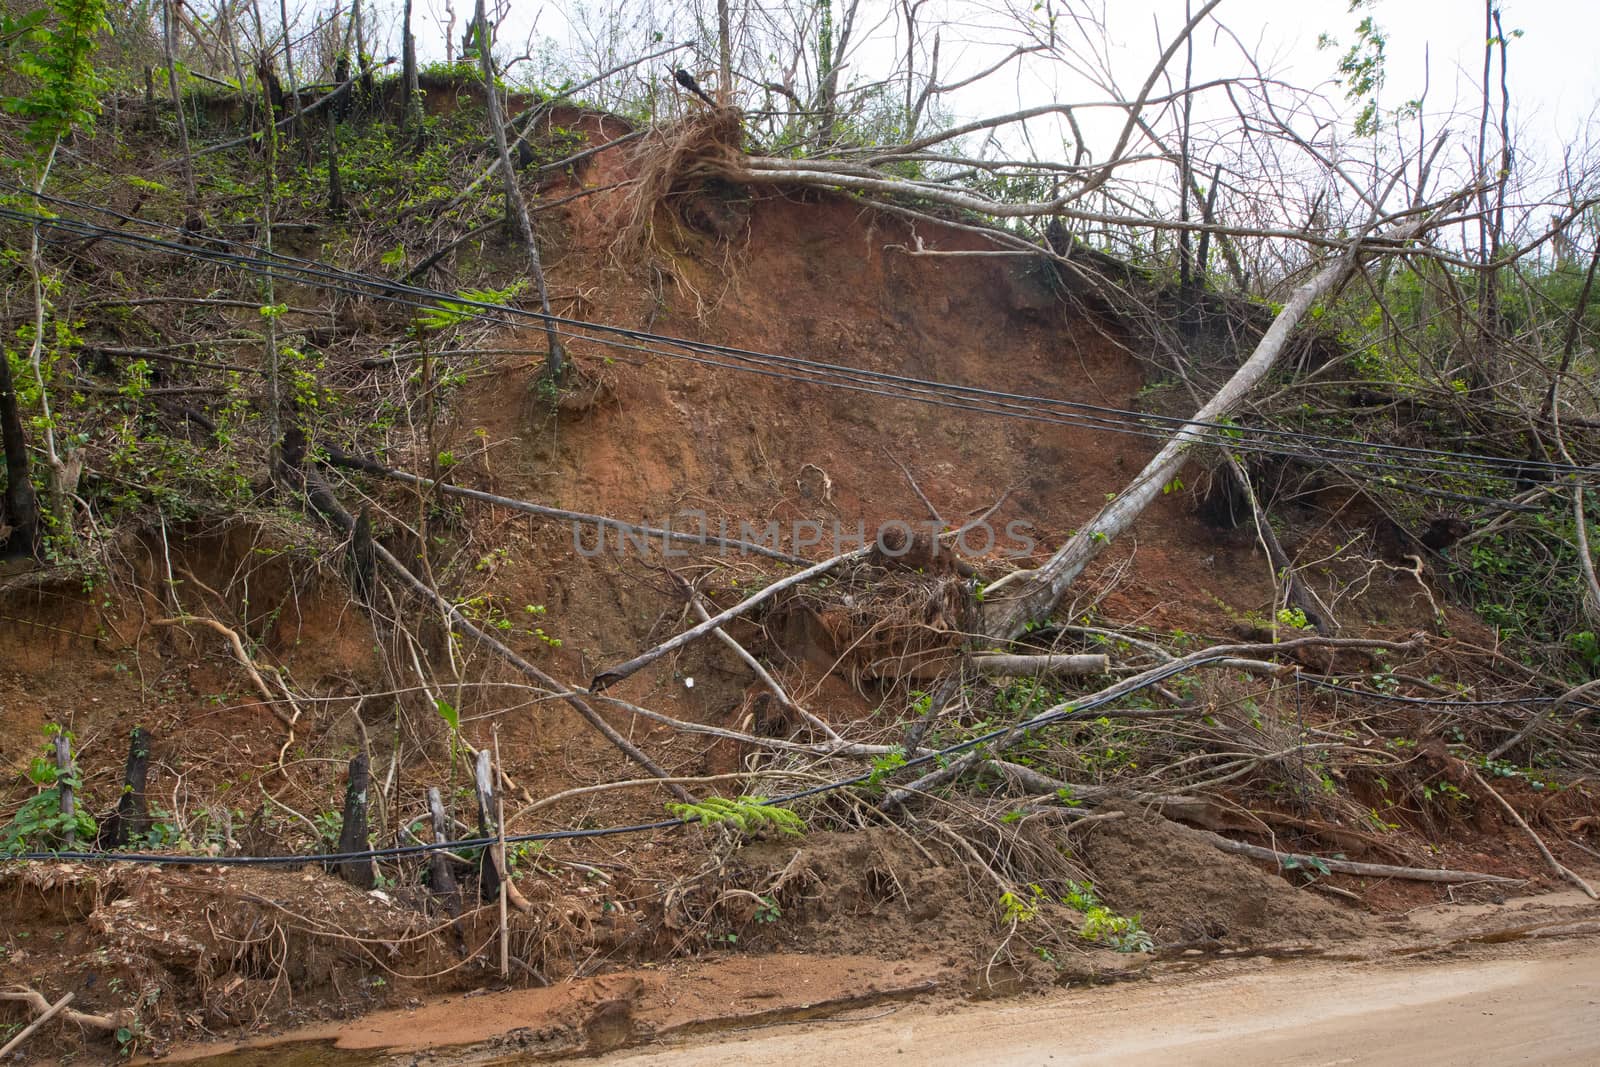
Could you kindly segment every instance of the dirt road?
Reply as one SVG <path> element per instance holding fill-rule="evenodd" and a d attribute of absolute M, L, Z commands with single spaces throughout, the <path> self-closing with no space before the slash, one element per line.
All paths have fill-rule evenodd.
<path fill-rule="evenodd" d="M 1600 1064 L 1600 941 L 1505 945 L 1486 958 L 1383 965 L 1261 961 L 1253 971 L 1194 981 L 1190 977 L 947 1009 L 907 1008 L 862 1020 L 775 1027 L 736 1035 L 712 1044 L 620 1053 L 597 1061 L 605 1064 L 671 1067 L 838 1065 L 857 1067 L 864 1061 L 928 1065 L 1023 1067 L 1091 1064 L 1244 1066 L 1289 1064 Z"/>

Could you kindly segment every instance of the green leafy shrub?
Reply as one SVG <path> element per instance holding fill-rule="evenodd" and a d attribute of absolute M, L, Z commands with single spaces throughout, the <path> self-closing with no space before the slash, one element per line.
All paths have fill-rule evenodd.
<path fill-rule="evenodd" d="M 54 739 L 63 733 L 58 725 L 50 724 L 43 729 L 46 740 L 45 753 L 33 756 L 26 772 L 29 778 L 41 791 L 26 801 L 0 835 L 0 855 L 16 855 L 28 852 L 50 851 L 64 846 L 73 840 L 93 840 L 97 825 L 79 803 L 71 815 L 62 811 L 60 786 L 65 785 L 75 791 L 81 789 L 82 781 L 75 768 L 63 776 L 51 756 Z M 73 736 L 69 733 L 65 735 L 71 741 Z"/>

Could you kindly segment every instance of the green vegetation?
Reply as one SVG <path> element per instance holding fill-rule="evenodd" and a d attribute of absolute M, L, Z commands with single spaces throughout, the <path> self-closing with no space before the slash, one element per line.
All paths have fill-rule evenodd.
<path fill-rule="evenodd" d="M 770 830 L 789 836 L 802 836 L 806 829 L 804 821 L 789 809 L 774 805 L 764 797 L 749 796 L 737 798 L 710 797 L 698 802 L 690 803 L 669 802 L 665 809 L 676 818 L 697 821 L 703 826 L 710 827 L 727 828 L 741 835 L 755 835 Z"/>
<path fill-rule="evenodd" d="M 35 851 L 50 851 L 77 844 L 92 842 L 96 828 L 95 820 L 85 811 L 81 795 L 71 812 L 63 810 L 62 789 L 82 790 L 82 778 L 74 766 L 71 772 L 62 775 L 54 758 L 55 738 L 64 737 L 69 745 L 75 740 L 70 732 L 63 732 L 59 726 L 51 723 L 43 729 L 46 742 L 43 753 L 32 756 L 26 772 L 28 779 L 39 791 L 26 802 L 0 833 L 0 855 L 12 855 Z"/>

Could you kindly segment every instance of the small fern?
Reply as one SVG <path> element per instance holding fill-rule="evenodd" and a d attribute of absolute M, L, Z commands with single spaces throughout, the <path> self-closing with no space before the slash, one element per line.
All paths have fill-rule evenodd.
<path fill-rule="evenodd" d="M 666 810 L 676 817 L 688 820 L 696 820 L 705 826 L 727 826 L 742 834 L 753 834 L 771 829 L 790 836 L 800 836 L 807 830 L 804 821 L 792 811 L 772 804 L 764 796 L 750 796 L 738 798 L 711 797 L 696 803 L 666 803 Z"/>

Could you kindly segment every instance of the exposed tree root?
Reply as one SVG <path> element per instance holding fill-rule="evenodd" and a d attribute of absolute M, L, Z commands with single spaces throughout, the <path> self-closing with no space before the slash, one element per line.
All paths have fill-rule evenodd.
<path fill-rule="evenodd" d="M 50 1016 L 58 1014 L 68 1023 L 109 1033 L 115 1033 L 118 1029 L 129 1026 L 134 1017 L 132 1011 L 124 1010 L 106 1014 L 91 1014 L 67 1008 L 66 1003 L 71 999 L 71 994 L 54 1004 L 37 991 L 30 989 L 0 991 L 0 1001 L 23 1002 L 40 1016 L 35 1022 L 40 1023 Z"/>
<path fill-rule="evenodd" d="M 296 724 L 301 716 L 301 709 L 279 679 L 283 700 L 287 701 L 293 711 L 293 715 L 286 715 L 277 707 L 281 697 L 274 693 L 266 682 L 261 670 L 248 654 L 238 633 L 233 629 L 214 619 L 188 614 L 151 620 L 151 626 L 200 626 L 212 629 L 226 638 L 235 658 L 245 670 L 269 710 L 274 714 L 290 733 L 291 744 Z"/>
<path fill-rule="evenodd" d="M 1587 881 L 1557 860 L 1540 837 L 1515 809 L 1474 770 L 1473 778 L 1532 840 L 1546 861 L 1557 874 L 1578 888 L 1592 899 L 1600 899 Z"/>

